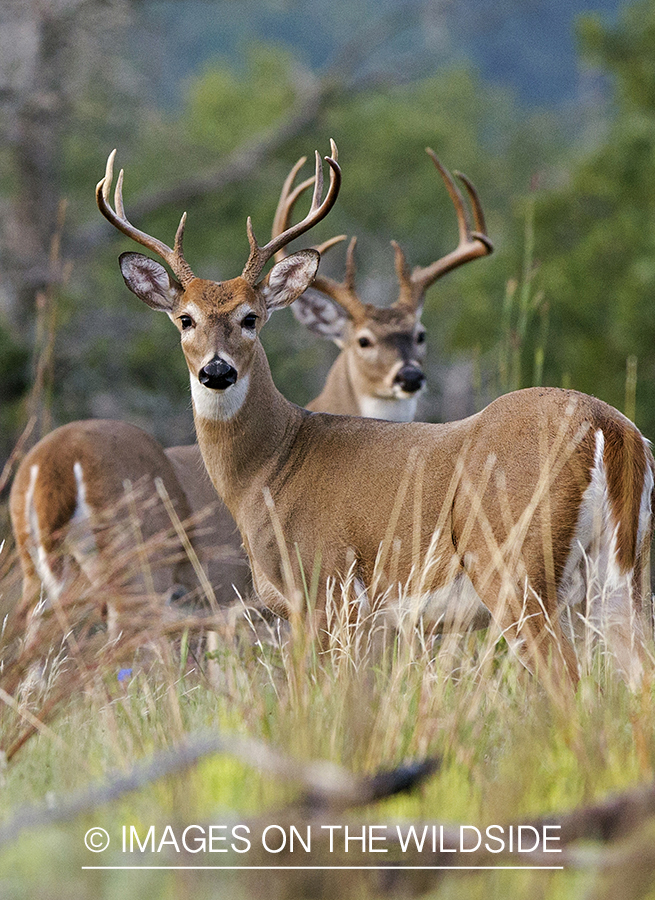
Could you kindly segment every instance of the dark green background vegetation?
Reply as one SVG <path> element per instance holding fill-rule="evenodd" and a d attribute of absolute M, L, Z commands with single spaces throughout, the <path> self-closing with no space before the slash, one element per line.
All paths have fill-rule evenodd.
<path fill-rule="evenodd" d="M 647 436 L 655 437 L 655 2 L 512 3 L 425 3 L 208 2 L 204 3 L 67 0 L 69 20 L 39 22 L 40 43 L 27 76 L 5 75 L 0 155 L 0 208 L 3 212 L 0 296 L 0 456 L 6 458 L 27 416 L 26 395 L 34 375 L 36 294 L 43 290 L 56 309 L 55 354 L 43 377 L 54 423 L 90 416 L 123 417 L 140 424 L 169 444 L 192 440 L 187 374 L 174 329 L 126 292 L 115 259 L 129 244 L 100 219 L 92 195 L 110 149 L 118 146 L 118 165 L 126 167 L 125 196 L 128 214 L 142 228 L 170 242 L 181 211 L 188 210 L 187 257 L 196 272 L 207 277 L 231 277 L 241 271 L 246 254 L 245 219 L 251 214 L 258 236 L 266 238 L 283 178 L 295 159 L 337 139 L 345 179 L 337 207 L 311 240 L 341 232 L 358 235 L 358 284 L 364 298 L 380 303 L 393 300 L 395 287 L 390 239 L 399 240 L 412 264 L 425 264 L 453 247 L 457 237 L 453 209 L 423 148 L 431 145 L 447 166 L 468 173 L 482 196 L 496 253 L 445 278 L 429 295 L 423 320 L 429 329 L 430 392 L 423 415 L 439 418 L 439 374 L 464 353 L 470 401 L 480 407 L 497 392 L 538 382 L 580 388 L 632 413 Z M 287 310 L 268 325 L 264 337 L 276 382 L 288 398 L 303 404 L 317 393 L 335 350 L 304 333 Z M 67 199 L 59 265 L 45 266 L 60 199 Z M 325 270 L 339 277 L 345 252 L 337 247 L 324 261 Z M 637 372 L 636 409 L 625 374 Z M 11 1 L 1 16 L 26 15 Z"/>

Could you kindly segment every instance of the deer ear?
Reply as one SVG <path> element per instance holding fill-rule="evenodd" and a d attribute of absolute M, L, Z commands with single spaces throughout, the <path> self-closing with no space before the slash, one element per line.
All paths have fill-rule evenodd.
<path fill-rule="evenodd" d="M 139 253 L 131 252 L 124 252 L 119 258 L 120 268 L 127 287 L 149 306 L 157 311 L 171 312 L 183 290 L 180 284 L 168 274 L 167 270 L 159 263 L 154 260 Z"/>
<path fill-rule="evenodd" d="M 259 290 L 269 313 L 287 306 L 295 300 L 309 287 L 316 275 L 321 255 L 315 250 L 309 249 L 294 253 L 277 263 L 259 285 Z"/>
<path fill-rule="evenodd" d="M 311 332 L 327 339 L 333 340 L 339 347 L 343 347 L 346 331 L 350 318 L 343 308 L 318 291 L 310 288 L 300 296 L 292 306 L 292 310 L 296 319 Z"/>

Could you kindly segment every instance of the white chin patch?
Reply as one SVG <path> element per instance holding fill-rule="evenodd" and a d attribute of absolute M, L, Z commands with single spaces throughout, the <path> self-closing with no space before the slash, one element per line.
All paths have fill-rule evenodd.
<path fill-rule="evenodd" d="M 421 393 L 422 393 L 422 389 L 415 391 L 410 392 L 406 391 L 399 384 L 393 383 L 392 390 L 394 398 L 405 400 L 408 399 L 412 399 L 416 400 Z"/>
<path fill-rule="evenodd" d="M 208 388 L 200 383 L 193 374 L 190 378 L 192 398 L 195 413 L 197 417 L 211 421 L 229 421 L 237 414 L 244 402 L 248 392 L 249 384 L 249 374 L 247 374 L 225 390 L 219 390 Z"/>

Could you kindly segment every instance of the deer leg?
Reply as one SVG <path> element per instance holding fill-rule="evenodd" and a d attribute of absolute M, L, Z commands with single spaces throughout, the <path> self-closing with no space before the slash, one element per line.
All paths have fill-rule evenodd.
<path fill-rule="evenodd" d="M 598 635 L 614 658 L 616 664 L 628 685 L 633 688 L 639 685 L 643 676 L 644 650 L 644 633 L 641 620 L 639 583 L 641 579 L 640 564 L 636 563 L 633 569 L 622 573 L 614 558 L 605 556 L 601 549 L 598 559 L 593 561 L 590 567 L 593 573 L 587 588 L 587 617 L 594 634 Z"/>
<path fill-rule="evenodd" d="M 473 562 L 468 558 L 466 569 L 478 594 L 489 610 L 494 621 L 524 666 L 532 673 L 549 680 L 555 685 L 568 683 L 575 686 L 579 680 L 578 663 L 573 645 L 563 632 L 560 623 L 557 608 L 547 601 L 544 578 L 537 577 L 517 579 L 510 568 L 498 560 L 489 558 L 485 561 L 478 559 Z"/>

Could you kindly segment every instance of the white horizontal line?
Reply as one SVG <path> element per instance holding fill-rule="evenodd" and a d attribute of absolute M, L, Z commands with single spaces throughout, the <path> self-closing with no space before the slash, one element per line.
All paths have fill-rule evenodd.
<path fill-rule="evenodd" d="M 565 866 L 503 866 L 499 865 L 483 866 L 405 866 L 398 865 L 378 866 L 285 866 L 281 865 L 259 866 L 213 866 L 209 865 L 189 866 L 108 866 L 82 866 L 81 870 L 227 870 L 231 871 L 266 870 L 278 871 L 283 870 L 374 870 L 469 870 L 563 870 Z"/>

